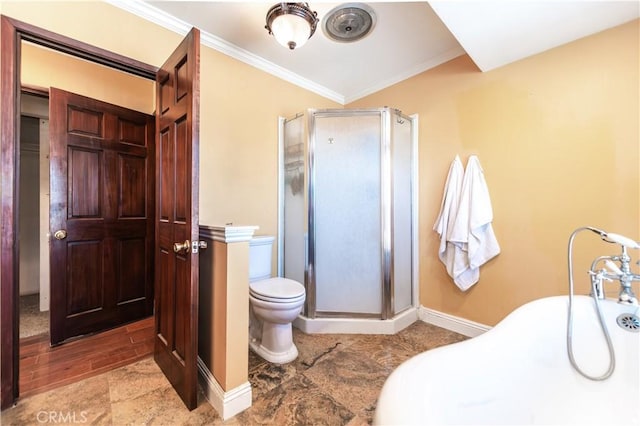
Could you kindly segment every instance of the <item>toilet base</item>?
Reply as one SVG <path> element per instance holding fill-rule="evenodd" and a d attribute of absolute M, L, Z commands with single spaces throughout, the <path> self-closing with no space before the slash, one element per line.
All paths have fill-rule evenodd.
<path fill-rule="evenodd" d="M 277 364 L 284 364 L 294 361 L 298 356 L 298 351 L 296 346 L 292 342 L 289 348 L 281 352 L 274 352 L 268 349 L 261 345 L 260 341 L 256 339 L 250 339 L 249 345 L 251 349 L 259 356 L 269 362 Z"/>

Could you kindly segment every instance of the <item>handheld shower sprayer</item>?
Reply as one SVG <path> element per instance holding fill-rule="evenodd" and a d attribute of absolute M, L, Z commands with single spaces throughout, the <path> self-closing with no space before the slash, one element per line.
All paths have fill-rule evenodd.
<path fill-rule="evenodd" d="M 603 230 L 596 228 L 588 226 L 581 229 L 590 230 L 595 233 L 600 235 L 601 239 L 606 242 L 612 243 L 619 244 L 627 248 L 634 249 L 640 249 L 640 242 L 635 241 L 632 239 L 619 234 L 613 233 L 609 233 Z"/>
<path fill-rule="evenodd" d="M 612 243 L 616 243 L 628 248 L 633 249 L 640 249 L 640 243 L 635 241 L 630 238 L 618 234 L 612 233 L 606 233 L 600 237 L 605 241 Z"/>

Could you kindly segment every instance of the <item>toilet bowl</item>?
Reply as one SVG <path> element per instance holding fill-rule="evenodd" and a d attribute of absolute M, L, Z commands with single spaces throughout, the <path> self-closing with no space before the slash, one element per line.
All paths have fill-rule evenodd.
<path fill-rule="evenodd" d="M 301 311 L 305 298 L 305 289 L 301 284 L 293 280 L 279 277 L 271 277 L 271 256 L 274 237 L 254 237 L 250 242 L 250 281 L 249 286 L 250 316 L 250 346 L 253 351 L 264 359 L 272 363 L 283 364 L 293 361 L 298 355 L 298 350 L 293 342 L 292 333 L 292 323 Z"/>

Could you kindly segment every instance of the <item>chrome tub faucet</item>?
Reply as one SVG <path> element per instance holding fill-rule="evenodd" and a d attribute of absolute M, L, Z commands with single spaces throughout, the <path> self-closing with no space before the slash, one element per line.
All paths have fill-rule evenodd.
<path fill-rule="evenodd" d="M 640 243 L 623 236 L 615 234 L 602 232 L 601 236 L 603 240 L 613 243 L 617 243 L 621 245 L 622 251 L 621 255 L 607 256 L 601 256 L 595 259 L 592 264 L 589 272 L 595 294 L 600 299 L 605 299 L 604 285 L 604 281 L 619 281 L 620 285 L 618 300 L 619 303 L 634 305 L 638 305 L 638 300 L 631 287 L 632 281 L 640 281 L 640 274 L 636 274 L 632 272 L 630 267 L 631 259 L 627 252 L 627 248 L 640 249 Z M 597 268 L 597 264 L 603 260 L 605 267 L 599 270 Z"/>

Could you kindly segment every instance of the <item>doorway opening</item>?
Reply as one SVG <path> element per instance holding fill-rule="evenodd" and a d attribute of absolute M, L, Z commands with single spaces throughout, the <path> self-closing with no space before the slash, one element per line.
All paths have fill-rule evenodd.
<path fill-rule="evenodd" d="M 51 245 L 49 208 L 50 204 L 50 142 L 49 138 L 50 88 L 54 86 L 65 88 L 152 112 L 155 99 L 155 83 L 151 81 L 27 42 L 22 41 L 19 161 L 20 165 L 18 226 L 20 235 L 19 276 L 20 395 L 31 395 L 121 366 L 128 361 L 134 362 L 153 353 L 153 317 L 133 324 L 127 318 L 119 322 L 130 324 L 107 334 L 97 330 L 88 343 L 73 341 L 70 348 L 50 348 L 51 328 L 51 306 L 57 302 L 50 289 L 50 249 Z M 117 348 L 108 348 L 115 335 L 119 338 Z M 148 284 L 153 286 L 152 268 Z M 153 194 L 153 189 L 149 187 L 148 194 Z M 151 187 L 154 174 L 151 169 Z M 72 361 L 74 368 L 67 366 Z"/>
<path fill-rule="evenodd" d="M 19 357 L 20 336 L 19 332 L 20 272 L 20 194 L 19 189 L 21 165 L 20 144 L 21 87 L 22 87 L 21 60 L 25 42 L 48 48 L 86 60 L 93 63 L 100 64 L 106 68 L 115 69 L 150 80 L 154 84 L 157 68 L 143 63 L 33 26 L 2 15 L 2 50 L 1 70 L 3 77 L 1 84 L 2 110 L 0 116 L 0 127 L 2 131 L 3 147 L 0 158 L 2 164 L 1 185 L 2 237 L 0 247 L 0 291 L 2 295 L 0 302 L 0 337 L 2 344 L 0 356 L 1 402 L 1 409 L 9 407 L 18 397 Z"/>
<path fill-rule="evenodd" d="M 47 233 L 48 233 L 49 189 L 49 159 L 49 130 L 48 95 L 34 91 L 23 91 L 21 99 L 20 116 L 20 169 L 19 186 L 20 190 L 19 225 L 21 248 L 19 263 L 20 273 L 19 287 L 20 339 L 49 333 L 49 265 Z"/>
<path fill-rule="evenodd" d="M 193 27 L 159 69 L 105 50 L 4 16 L 0 16 L 1 43 L 0 54 L 0 97 L 2 101 L 0 123 L 3 145 L 0 155 L 0 205 L 2 234 L 0 240 L 0 342 L 1 409 L 5 409 L 15 402 L 19 395 L 19 261 L 20 257 L 19 210 L 19 131 L 22 41 L 26 41 L 105 66 L 157 82 L 156 111 L 158 115 L 158 128 L 150 132 L 153 139 L 161 140 L 157 157 L 151 154 L 147 157 L 173 167 L 157 167 L 156 171 L 168 171 L 157 177 L 154 195 L 159 201 L 154 209 L 164 214 L 166 235 L 161 228 L 162 220 L 154 221 L 158 244 L 154 249 L 163 260 L 149 263 L 154 265 L 158 289 L 156 307 L 156 320 L 154 326 L 154 359 L 190 411 L 197 406 L 197 356 L 198 250 L 183 251 L 176 248 L 176 242 L 191 240 L 198 247 L 198 207 L 200 31 Z M 85 136 L 101 134 L 101 113 L 94 110 L 94 105 L 111 110 L 104 102 L 93 99 L 79 101 L 81 106 L 74 109 L 70 97 L 52 89 L 51 94 L 51 110 L 61 109 L 62 114 L 51 114 L 50 119 L 58 125 L 61 133 L 78 132 Z M 101 193 L 91 190 L 80 172 L 71 176 L 73 194 L 88 194 L 83 198 L 66 197 L 62 191 L 52 191 L 51 196 L 63 194 L 60 200 L 66 204 L 73 202 L 74 212 L 95 216 L 104 193 L 116 197 L 111 190 Z M 92 174 L 91 183 L 102 182 L 101 176 L 127 168 L 143 170 L 143 161 L 123 161 L 102 173 L 94 165 L 100 165 L 100 147 L 89 146 L 73 155 L 74 165 Z M 147 131 L 139 131 L 138 120 L 119 119 L 117 112 L 110 121 L 110 134 L 120 134 L 118 142 L 133 143 L 133 156 L 143 145 L 138 138 Z M 69 270 L 76 278 L 84 274 L 84 268 L 68 268 L 66 255 L 70 252 L 64 250 L 51 250 L 52 277 Z M 69 155 L 64 145 L 60 145 L 61 151 L 51 151 L 52 170 L 66 173 L 70 170 L 64 159 L 53 165 L 54 160 Z M 53 232 L 58 249 L 67 244 L 66 221 Z M 145 181 L 138 178 L 126 182 L 132 193 L 145 193 L 144 184 L 130 184 Z M 67 174 L 54 181 L 68 193 L 70 180 Z M 112 259 L 125 259 L 124 250 L 110 249 Z M 94 240 L 93 260 L 102 258 L 98 245 Z M 53 290 L 52 295 L 66 301 L 64 286 L 61 293 Z M 65 206 L 55 217 L 64 219 L 68 214 Z M 81 258 L 83 253 L 77 246 L 71 257 Z M 66 317 L 52 315 L 56 324 Z M 63 256 L 59 262 L 54 259 L 54 252 Z M 99 143 L 109 143 L 112 139 L 103 138 Z M 90 275 L 97 270 L 93 261 Z M 79 307 L 74 297 L 72 309 Z M 91 280 L 75 280 L 87 284 Z"/>

